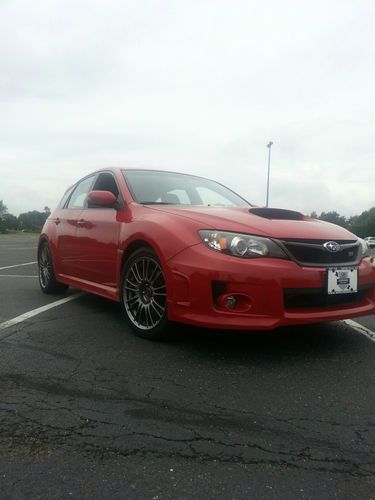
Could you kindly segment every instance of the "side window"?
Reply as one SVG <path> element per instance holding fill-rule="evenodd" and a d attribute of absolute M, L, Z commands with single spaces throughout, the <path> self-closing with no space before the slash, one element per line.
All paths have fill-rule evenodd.
<path fill-rule="evenodd" d="M 67 208 L 72 209 L 77 209 L 84 208 L 85 203 L 88 192 L 89 192 L 95 176 L 91 176 L 86 178 L 79 183 L 76 187 L 69 201 Z"/>
<path fill-rule="evenodd" d="M 69 200 L 70 195 L 72 192 L 74 188 L 74 186 L 72 186 L 66 191 L 60 202 L 59 207 L 60 208 L 64 208 L 66 205 L 68 198 Z"/>
<path fill-rule="evenodd" d="M 99 175 L 94 185 L 93 190 L 100 190 L 109 191 L 113 193 L 116 197 L 117 198 L 119 194 L 119 190 L 117 186 L 116 182 L 112 174 L 106 172 L 99 174 Z"/>

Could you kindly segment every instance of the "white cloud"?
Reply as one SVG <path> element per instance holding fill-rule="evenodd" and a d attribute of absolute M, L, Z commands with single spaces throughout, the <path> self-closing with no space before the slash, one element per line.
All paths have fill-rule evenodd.
<path fill-rule="evenodd" d="M 13 213 L 55 205 L 65 187 L 91 170 L 108 165 L 155 167 L 179 170 L 214 178 L 228 185 L 259 205 L 265 202 L 267 142 L 273 139 L 270 204 L 298 209 L 304 212 L 336 210 L 344 215 L 356 214 L 375 205 L 374 136 L 375 37 L 372 23 L 375 7 L 372 1 L 343 0 L 306 2 L 269 0 L 264 2 L 209 0 L 175 2 L 171 0 L 107 1 L 7 0 L 0 4 L 0 197 Z"/>

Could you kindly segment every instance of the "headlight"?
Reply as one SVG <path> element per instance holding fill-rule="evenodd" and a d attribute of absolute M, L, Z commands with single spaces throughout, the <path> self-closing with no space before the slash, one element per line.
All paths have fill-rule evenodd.
<path fill-rule="evenodd" d="M 199 233 L 204 244 L 208 247 L 219 252 L 238 257 L 247 258 L 268 257 L 288 259 L 287 255 L 284 252 L 275 242 L 267 238 L 243 234 L 219 231 L 211 230 L 201 230 Z"/>
<path fill-rule="evenodd" d="M 370 249 L 367 242 L 363 239 L 362 238 L 358 238 L 358 240 L 360 243 L 361 244 L 362 258 L 367 257 L 370 255 Z"/>

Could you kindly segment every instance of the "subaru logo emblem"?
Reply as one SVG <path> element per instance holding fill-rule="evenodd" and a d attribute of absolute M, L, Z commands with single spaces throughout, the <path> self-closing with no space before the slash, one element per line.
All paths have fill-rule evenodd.
<path fill-rule="evenodd" d="M 341 246 L 336 242 L 332 241 L 327 241 L 329 242 L 324 243 L 323 247 L 327 250 L 331 252 L 337 252 L 341 250 Z"/>

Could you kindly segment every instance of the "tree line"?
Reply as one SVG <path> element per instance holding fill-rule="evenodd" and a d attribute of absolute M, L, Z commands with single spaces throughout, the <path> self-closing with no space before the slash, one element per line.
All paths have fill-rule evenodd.
<path fill-rule="evenodd" d="M 312 212 L 310 216 L 321 220 L 339 225 L 347 229 L 356 235 L 363 238 L 369 236 L 375 236 L 375 207 L 372 208 L 363 212 L 359 215 L 352 216 L 347 218 L 334 211 L 328 212 L 323 212 L 318 216 L 316 212 Z"/>
<path fill-rule="evenodd" d="M 4 233 L 12 231 L 16 231 L 39 232 L 42 228 L 45 221 L 51 213 L 50 209 L 46 206 L 42 212 L 35 210 L 23 213 L 18 216 L 9 213 L 7 208 L 1 199 L 0 201 L 0 233 Z"/>
<path fill-rule="evenodd" d="M 346 218 L 335 211 L 323 212 L 319 215 L 315 212 L 311 212 L 310 216 L 317 219 L 333 223 L 343 227 L 360 237 L 375 236 L 375 207 L 372 208 L 357 215 Z M 50 209 L 46 206 L 42 212 L 34 210 L 21 214 L 17 217 L 9 213 L 2 200 L 0 200 L 0 232 L 15 231 L 15 230 L 32 231 L 36 232 L 40 231 L 45 221 L 50 214 Z"/>

